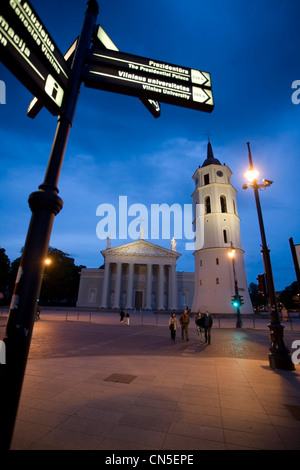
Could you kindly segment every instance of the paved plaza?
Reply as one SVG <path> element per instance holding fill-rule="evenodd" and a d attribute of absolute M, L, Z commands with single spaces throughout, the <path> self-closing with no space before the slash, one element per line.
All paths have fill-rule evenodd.
<path fill-rule="evenodd" d="M 268 360 L 269 334 L 266 320 L 245 319 L 243 329 L 236 329 L 234 319 L 215 319 L 212 331 L 212 342 L 210 346 L 198 339 L 193 317 L 189 329 L 189 341 L 182 341 L 179 329 L 174 343 L 167 327 L 169 315 L 137 312 L 131 315 L 129 326 L 121 325 L 118 312 L 87 312 L 67 309 L 42 311 L 41 320 L 35 323 L 19 409 L 11 449 L 50 450 L 147 450 L 151 451 L 244 450 L 300 450 L 300 365 L 294 372 L 270 369 Z M 300 339 L 300 321 L 296 320 L 285 324 L 285 342 L 290 351 L 294 340 Z M 0 331 L 2 339 L 6 317 L 3 313 L 0 317 Z"/>

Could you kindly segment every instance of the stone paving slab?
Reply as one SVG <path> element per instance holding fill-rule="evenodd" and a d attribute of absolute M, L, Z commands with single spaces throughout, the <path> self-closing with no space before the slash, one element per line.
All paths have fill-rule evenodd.
<path fill-rule="evenodd" d="M 289 406 L 300 409 L 300 372 L 274 371 L 269 368 L 268 361 L 227 358 L 193 358 L 168 356 L 100 356 L 36 359 L 29 359 L 13 441 L 12 449 L 53 450 L 67 449 L 104 450 L 255 450 L 283 450 L 300 449 L 300 420 L 291 413 Z M 137 377 L 129 383 L 112 382 L 105 379 L 112 374 L 133 374 Z"/>
<path fill-rule="evenodd" d="M 120 325 L 115 317 L 107 316 L 107 321 L 99 323 L 42 319 L 35 324 L 11 450 L 101 450 L 105 452 L 116 450 L 133 451 L 143 450 L 153 452 L 163 451 L 238 450 L 300 450 L 300 365 L 294 372 L 274 370 L 268 366 L 268 329 L 213 328 L 211 346 L 198 341 L 195 328 L 191 325 L 189 342 L 182 341 L 179 331 L 175 342 L 171 341 L 167 325 L 144 325 L 131 323 L 129 327 Z M 285 331 L 286 343 L 289 347 L 295 339 L 300 339 L 299 331 Z"/>

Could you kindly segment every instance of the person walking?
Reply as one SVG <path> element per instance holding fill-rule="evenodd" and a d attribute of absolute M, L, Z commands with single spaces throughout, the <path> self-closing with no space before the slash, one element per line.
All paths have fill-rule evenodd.
<path fill-rule="evenodd" d="M 203 320 L 203 324 L 205 335 L 205 343 L 211 344 L 211 329 L 213 324 L 213 320 L 209 312 L 207 310 L 206 312 Z"/>
<path fill-rule="evenodd" d="M 198 340 L 202 339 L 203 322 L 204 318 L 202 316 L 201 312 L 199 311 L 195 319 L 196 328 L 197 330 L 197 334 Z"/>
<path fill-rule="evenodd" d="M 185 309 L 181 315 L 180 318 L 181 332 L 182 340 L 184 340 L 184 338 L 187 342 L 189 340 L 188 329 L 189 324 L 190 320 L 187 309 Z"/>
<path fill-rule="evenodd" d="M 172 313 L 169 319 L 169 327 L 171 334 L 171 338 L 174 342 L 176 338 L 176 331 L 178 327 L 178 324 L 177 319 L 175 313 Z"/>
<path fill-rule="evenodd" d="M 120 324 L 123 324 L 124 320 L 125 314 L 123 309 L 121 309 L 120 314 Z"/>
<path fill-rule="evenodd" d="M 126 310 L 126 321 L 128 327 L 129 325 L 130 315 L 128 310 L 127 312 Z"/>

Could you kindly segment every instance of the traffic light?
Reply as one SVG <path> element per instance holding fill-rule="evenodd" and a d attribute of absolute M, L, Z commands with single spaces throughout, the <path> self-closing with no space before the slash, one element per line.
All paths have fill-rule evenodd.
<path fill-rule="evenodd" d="M 238 295 L 234 295 L 236 296 L 231 296 L 231 301 L 232 305 L 234 308 L 238 308 L 240 304 L 239 297 Z"/>
<path fill-rule="evenodd" d="M 256 279 L 258 280 L 259 294 L 262 296 L 266 298 L 267 296 L 267 289 L 266 278 L 265 274 L 259 274 Z"/>
<path fill-rule="evenodd" d="M 231 303 L 234 308 L 238 308 L 242 306 L 244 303 L 244 301 L 243 296 L 237 295 L 233 295 L 235 296 L 231 296 Z"/>

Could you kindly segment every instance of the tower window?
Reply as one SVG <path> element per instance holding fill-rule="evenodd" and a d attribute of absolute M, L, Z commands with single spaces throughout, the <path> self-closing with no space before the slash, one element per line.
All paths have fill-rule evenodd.
<path fill-rule="evenodd" d="M 216 258 L 216 265 L 219 265 L 219 258 Z"/>
<path fill-rule="evenodd" d="M 219 284 L 219 278 L 216 278 L 216 284 Z"/>
<path fill-rule="evenodd" d="M 222 195 L 221 197 L 220 195 L 220 199 L 221 211 L 222 213 L 226 213 L 227 212 L 227 208 L 226 197 Z"/>
<path fill-rule="evenodd" d="M 211 207 L 210 196 L 207 196 L 204 200 L 205 210 L 205 214 L 211 213 Z"/>
<path fill-rule="evenodd" d="M 209 182 L 210 178 L 209 180 L 209 174 L 205 174 L 204 177 L 204 185 L 208 185 L 210 181 Z"/>
<path fill-rule="evenodd" d="M 228 243 L 227 231 L 225 228 L 223 231 L 223 235 L 224 243 Z"/>
<path fill-rule="evenodd" d="M 235 201 L 233 198 L 233 207 L 234 213 L 236 216 L 236 208 Z"/>

